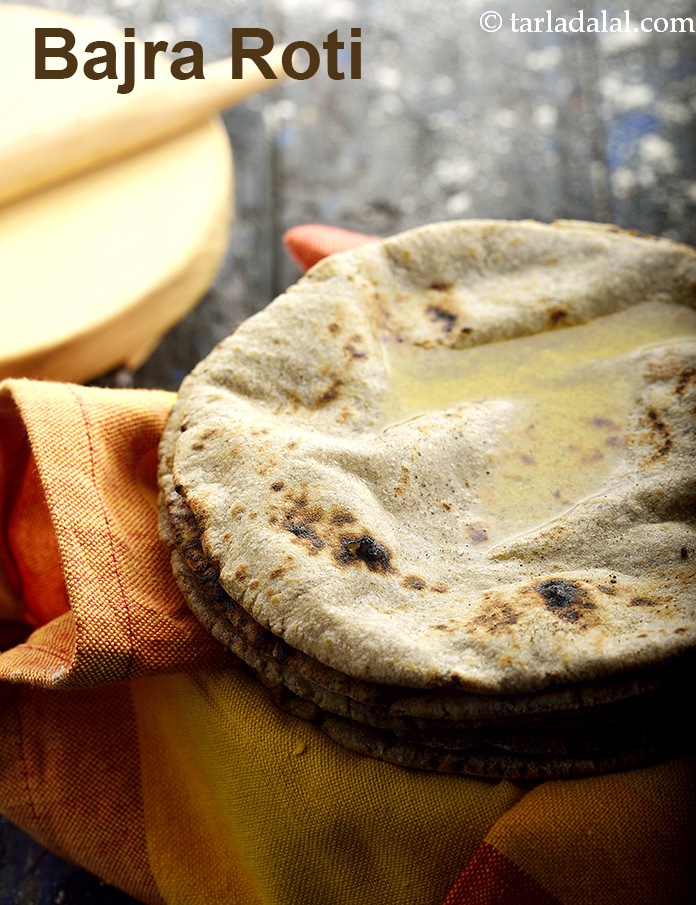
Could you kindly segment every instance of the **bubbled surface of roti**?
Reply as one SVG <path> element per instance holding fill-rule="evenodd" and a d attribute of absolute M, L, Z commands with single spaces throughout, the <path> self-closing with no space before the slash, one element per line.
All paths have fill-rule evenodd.
<path fill-rule="evenodd" d="M 623 670 L 653 666 L 694 648 L 694 528 L 694 422 L 696 358 L 693 341 L 663 345 L 634 354 L 637 388 L 621 464 L 606 487 L 545 525 L 505 541 L 481 556 L 470 527 L 478 480 L 505 429 L 509 406 L 501 399 L 454 405 L 391 425 L 382 419 L 390 386 L 384 343 L 460 348 L 577 324 L 650 300 L 695 307 L 696 254 L 684 246 L 576 223 L 541 224 L 472 221 L 433 225 L 324 260 L 282 296 L 217 347 L 184 382 L 163 439 L 160 475 L 163 501 L 173 492 L 182 496 L 200 528 L 202 548 L 221 587 L 261 625 L 311 657 L 357 679 L 416 688 L 456 687 L 481 692 L 530 692 L 553 684 L 598 679 Z"/>

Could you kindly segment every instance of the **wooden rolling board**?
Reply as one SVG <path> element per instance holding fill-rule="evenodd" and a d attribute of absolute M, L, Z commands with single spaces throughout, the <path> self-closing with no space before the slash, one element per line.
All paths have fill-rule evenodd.
<path fill-rule="evenodd" d="M 232 182 L 231 150 L 222 122 L 214 118 L 139 151 L 8 202 L 0 207 L 0 271 L 3 289 L 0 304 L 0 376 L 28 376 L 81 382 L 122 364 L 138 366 L 163 334 L 200 299 L 217 271 L 227 244 Z M 89 81 L 78 74 L 65 80 L 36 80 L 33 76 L 33 28 L 63 26 L 82 36 L 87 28 L 94 39 L 110 40 L 113 33 L 103 23 L 91 25 L 67 15 L 21 7 L 0 7 L 0 144 L 20 140 L 40 123 L 45 134 L 60 128 L 66 117 L 75 122 L 110 104 L 130 101 L 136 95 L 117 95 L 114 80 Z"/>

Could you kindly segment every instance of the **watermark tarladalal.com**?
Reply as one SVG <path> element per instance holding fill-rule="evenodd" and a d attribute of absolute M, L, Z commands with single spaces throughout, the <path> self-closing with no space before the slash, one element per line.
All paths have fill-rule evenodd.
<path fill-rule="evenodd" d="M 693 17 L 670 16 L 651 16 L 633 20 L 630 10 L 625 10 L 619 15 L 613 15 L 606 10 L 599 10 L 596 15 L 589 15 L 583 10 L 578 10 L 574 16 L 558 16 L 551 10 L 546 10 L 543 16 L 529 17 L 514 13 L 504 16 L 499 12 L 491 9 L 481 14 L 479 21 L 482 30 L 492 33 L 500 30 L 506 25 L 511 32 L 530 33 L 624 33 L 628 32 L 661 33 L 696 33 L 696 26 Z"/>

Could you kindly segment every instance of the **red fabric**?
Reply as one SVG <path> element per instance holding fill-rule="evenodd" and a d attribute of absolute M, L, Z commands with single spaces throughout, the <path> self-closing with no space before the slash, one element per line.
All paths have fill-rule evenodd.
<path fill-rule="evenodd" d="M 561 905 L 560 900 L 551 895 L 529 875 L 488 842 L 484 842 L 479 848 L 452 888 L 443 905 Z"/>
<path fill-rule="evenodd" d="M 378 241 L 380 237 L 352 232 L 340 228 L 320 225 L 301 225 L 292 228 L 286 232 L 284 239 L 285 247 L 296 262 L 304 269 L 308 269 L 328 255 L 350 249 L 372 241 Z"/>

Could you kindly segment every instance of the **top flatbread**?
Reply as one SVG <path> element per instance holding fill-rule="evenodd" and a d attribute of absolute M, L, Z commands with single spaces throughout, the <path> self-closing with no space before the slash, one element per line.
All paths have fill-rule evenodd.
<path fill-rule="evenodd" d="M 559 683 L 594 680 L 628 669 L 651 667 L 694 649 L 695 446 L 693 410 L 696 405 L 696 252 L 681 245 L 573 223 L 541 224 L 473 221 L 433 225 L 327 259 L 214 350 L 184 382 L 163 439 L 161 465 L 163 500 L 173 485 L 197 519 L 204 552 L 225 591 L 258 622 L 313 658 L 357 679 L 417 688 L 456 687 L 478 692 L 526 693 Z M 535 413 L 520 421 L 529 401 L 515 396 L 520 339 L 531 334 L 571 340 L 570 345 L 546 353 L 531 341 L 524 372 L 555 366 L 567 386 L 548 425 Z M 544 451 L 525 452 L 526 437 L 536 427 L 558 433 L 556 465 L 568 456 L 568 487 L 591 459 L 609 463 L 592 483 L 568 489 L 563 467 L 549 485 Z M 459 393 L 462 375 L 444 392 L 440 369 L 486 374 L 481 348 L 491 350 L 495 369 L 513 372 L 512 391 Z M 412 410 L 413 374 L 425 383 L 433 370 L 432 406 Z M 606 325 L 607 350 L 591 355 L 598 334 L 582 333 L 584 323 Z M 576 370 L 561 374 L 561 366 L 584 342 L 586 351 Z M 638 338 L 636 349 L 610 345 L 632 330 Z M 627 408 L 621 417 L 612 410 L 617 399 Z M 569 417 L 581 423 L 577 440 Z M 508 496 L 517 502 L 503 518 Z"/>

